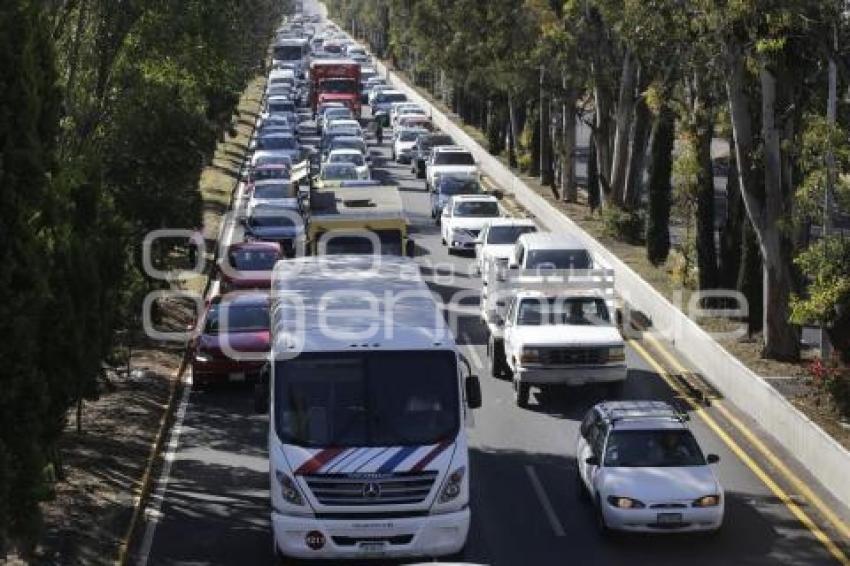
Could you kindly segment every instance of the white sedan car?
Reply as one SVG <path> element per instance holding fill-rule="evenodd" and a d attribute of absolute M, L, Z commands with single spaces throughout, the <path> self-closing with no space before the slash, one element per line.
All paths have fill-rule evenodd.
<path fill-rule="evenodd" d="M 443 244 L 448 246 L 449 252 L 474 250 L 481 230 L 494 219 L 504 217 L 496 197 L 488 195 L 456 195 L 451 198 L 443 210 L 441 220 L 441 234 Z"/>
<path fill-rule="evenodd" d="M 268 205 L 288 208 L 294 210 L 300 210 L 300 203 L 297 191 L 297 186 L 288 179 L 269 179 L 255 182 L 252 187 L 246 208 L 246 216 L 252 216 L 252 213 L 255 208 Z"/>
<path fill-rule="evenodd" d="M 355 149 L 336 149 L 330 151 L 325 162 L 328 164 L 345 163 L 351 164 L 356 168 L 358 179 L 367 180 L 371 178 L 369 167 L 363 154 L 359 151 Z"/>
<path fill-rule="evenodd" d="M 392 158 L 399 163 L 409 163 L 411 159 L 412 151 L 418 139 L 421 135 L 425 135 L 429 133 L 425 128 L 401 128 L 394 131 L 392 149 Z"/>
<path fill-rule="evenodd" d="M 711 466 L 720 460 L 716 455 L 705 456 L 687 425 L 687 417 L 678 413 L 664 401 L 609 401 L 597 404 L 587 414 L 582 422 L 577 442 L 578 481 L 580 490 L 593 500 L 597 525 L 603 534 L 611 530 L 653 533 L 717 531 L 723 524 L 725 501 L 724 492 Z"/>

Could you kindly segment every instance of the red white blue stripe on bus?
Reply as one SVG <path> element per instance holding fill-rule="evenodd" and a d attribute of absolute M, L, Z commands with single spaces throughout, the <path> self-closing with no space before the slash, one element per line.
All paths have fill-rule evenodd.
<path fill-rule="evenodd" d="M 356 448 L 327 448 L 308 452 L 308 457 L 295 470 L 296 475 L 328 474 L 416 472 L 424 470 L 452 444 L 451 439 L 440 443 L 427 446 Z"/>

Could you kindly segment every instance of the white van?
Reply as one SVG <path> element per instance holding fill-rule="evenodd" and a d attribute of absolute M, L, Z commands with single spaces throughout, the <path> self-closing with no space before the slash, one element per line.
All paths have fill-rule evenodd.
<path fill-rule="evenodd" d="M 469 409 L 481 406 L 479 381 L 459 351 L 438 307 L 413 260 L 389 257 L 334 255 L 290 260 L 278 263 L 273 276 L 272 345 L 266 378 L 258 388 L 260 402 L 270 400 L 269 450 L 274 551 L 281 557 L 335 559 L 434 557 L 457 554 L 464 548 L 470 523 L 469 478 L 466 425 Z"/>

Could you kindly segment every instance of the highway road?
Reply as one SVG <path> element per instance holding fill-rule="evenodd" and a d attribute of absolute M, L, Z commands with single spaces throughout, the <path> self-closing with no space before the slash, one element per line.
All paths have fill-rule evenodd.
<path fill-rule="evenodd" d="M 490 377 L 486 361 L 486 332 L 477 317 L 478 279 L 470 275 L 471 258 L 449 255 L 440 242 L 438 227 L 430 217 L 424 182 L 413 178 L 407 167 L 389 162 L 389 146 L 375 147 L 375 177 L 400 187 L 419 253 L 417 260 L 433 289 L 445 297 L 469 290 L 469 316 L 461 317 L 456 337 L 481 378 L 484 406 L 475 413 L 470 435 L 471 483 L 473 519 L 465 560 L 477 564 L 510 565 L 586 564 L 603 565 L 710 565 L 841 564 L 840 555 L 848 551 L 846 535 L 839 525 L 847 524 L 848 512 L 826 494 L 746 416 L 746 410 L 726 405 L 724 411 L 711 407 L 690 423 L 704 450 L 721 456 L 717 471 L 727 493 L 725 526 L 715 536 L 620 536 L 605 540 L 595 529 L 591 507 L 581 501 L 575 479 L 575 441 L 580 421 L 588 408 L 601 399 L 604 391 L 591 388 L 567 389 L 534 395 L 530 408 L 523 410 L 514 405 L 510 383 Z M 253 412 L 252 393 L 248 388 L 230 387 L 187 392 L 166 457 L 169 474 L 160 479 L 159 490 L 134 553 L 139 565 L 217 564 L 241 566 L 273 564 L 266 450 L 267 417 Z M 660 350 L 669 346 L 644 339 L 628 349 L 629 372 L 624 398 L 675 400 L 676 395 L 661 375 L 679 370 Z M 729 419 L 730 413 L 829 508 L 833 516 L 821 512 Z M 242 232 L 236 225 L 224 235 L 238 242 Z M 776 493 L 788 494 L 793 502 L 784 501 Z M 812 522 L 800 521 L 799 510 Z"/>
<path fill-rule="evenodd" d="M 596 532 L 590 507 L 582 502 L 576 487 L 574 444 L 580 420 L 588 408 L 602 398 L 602 392 L 590 388 L 568 389 L 536 396 L 529 410 L 518 409 L 513 403 L 510 383 L 489 377 L 486 361 L 486 332 L 474 314 L 461 318 L 456 337 L 481 376 L 485 406 L 476 412 L 470 435 L 473 521 L 466 560 L 482 564 L 604 564 L 838 564 L 815 537 L 735 454 L 698 419 L 692 419 L 693 430 L 706 451 L 720 454 L 719 476 L 727 491 L 727 514 L 725 528 L 717 536 L 624 536 L 608 542 Z M 266 452 L 267 418 L 253 413 L 251 390 L 243 388 L 191 391 L 147 564 L 219 564 L 240 565 L 273 563 L 269 521 L 268 467 Z M 400 186 L 426 277 L 437 292 L 449 298 L 459 290 L 479 290 L 479 280 L 470 276 L 470 257 L 450 256 L 440 242 L 438 228 L 430 217 L 424 183 L 413 178 L 407 167 L 391 163 L 387 145 L 377 149 L 375 177 Z M 629 348 L 628 359 L 630 371 L 624 397 L 634 399 L 673 399 L 673 392 L 635 348 Z M 463 303 L 475 314 L 475 298 Z M 238 227 L 232 237 L 242 238 Z"/>

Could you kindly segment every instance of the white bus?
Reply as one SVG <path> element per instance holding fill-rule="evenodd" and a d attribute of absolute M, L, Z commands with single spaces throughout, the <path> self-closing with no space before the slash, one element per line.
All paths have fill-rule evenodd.
<path fill-rule="evenodd" d="M 308 39 L 304 38 L 283 38 L 274 43 L 273 50 L 273 66 L 280 64 L 294 64 L 296 67 L 297 75 L 303 78 L 304 74 L 308 67 L 308 59 L 310 52 L 310 43 Z"/>
<path fill-rule="evenodd" d="M 481 406 L 480 384 L 459 350 L 438 306 L 412 259 L 394 257 L 335 255 L 279 261 L 273 276 L 271 357 L 257 394 L 262 406 L 270 401 L 269 451 L 274 549 L 279 557 L 337 559 L 440 557 L 459 554 L 465 546 L 470 522 L 468 457 L 466 425 L 470 410 Z"/>

